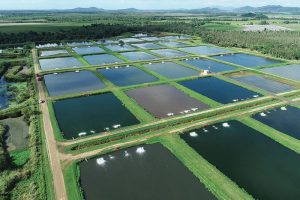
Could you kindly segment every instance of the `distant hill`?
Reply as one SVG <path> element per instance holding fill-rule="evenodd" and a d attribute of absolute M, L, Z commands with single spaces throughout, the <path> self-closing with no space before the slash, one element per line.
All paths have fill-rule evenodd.
<path fill-rule="evenodd" d="M 285 7 L 278 5 L 267 5 L 269 6 L 255 7 L 247 6 L 238 8 L 233 10 L 233 11 L 238 12 L 256 12 L 273 13 L 300 13 L 300 7 Z"/>

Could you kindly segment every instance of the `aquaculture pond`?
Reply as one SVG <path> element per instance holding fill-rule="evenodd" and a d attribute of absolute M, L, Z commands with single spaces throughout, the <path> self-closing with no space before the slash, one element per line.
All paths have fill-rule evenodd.
<path fill-rule="evenodd" d="M 93 54 L 106 52 L 101 48 L 96 46 L 88 46 L 86 47 L 74 47 L 73 50 L 77 53 L 81 55 L 88 54 Z"/>
<path fill-rule="evenodd" d="M 39 60 L 40 64 L 42 70 L 50 70 L 59 69 L 70 68 L 74 68 L 83 66 L 83 65 L 80 61 L 73 57 L 60 57 L 62 58 L 57 58 L 41 59 Z"/>
<path fill-rule="evenodd" d="M 121 40 L 126 43 L 140 42 L 142 42 L 142 40 L 135 38 L 121 38 L 120 40 L 119 38 L 119 42 Z"/>
<path fill-rule="evenodd" d="M 183 92 L 172 86 L 168 85 L 161 85 L 157 86 L 152 86 L 143 88 L 139 88 L 127 91 L 125 93 L 136 101 L 147 111 L 153 115 L 158 118 L 162 118 L 180 114 L 185 114 L 209 108 L 209 106 L 191 97 Z"/>
<path fill-rule="evenodd" d="M 8 127 L 6 134 L 5 133 L 6 142 L 5 142 L 7 146 L 9 151 L 22 150 L 28 146 L 28 138 L 29 128 L 27 124 L 23 119 L 23 117 L 20 117 L 16 118 L 8 118 L 0 121 L 0 122 Z"/>
<path fill-rule="evenodd" d="M 186 133 L 181 136 L 187 143 L 209 162 L 254 197 L 254 199 L 274 200 L 291 199 L 300 199 L 300 193 L 299 187 L 300 177 L 300 157 L 299 155 L 259 132 L 237 121 L 228 121 L 230 122 L 221 123 L 211 126 L 199 129 Z"/>
<path fill-rule="evenodd" d="M 66 44 L 71 47 L 82 46 L 87 45 L 85 46 L 92 45 L 94 44 L 92 42 L 88 42 L 84 41 L 86 42 L 70 42 Z"/>
<path fill-rule="evenodd" d="M 192 200 L 204 199 L 207 200 L 212 200 L 216 199 L 196 177 L 173 155 L 166 148 L 159 144 L 152 144 L 139 146 L 117 151 L 106 155 L 101 156 L 79 163 L 80 177 L 81 186 L 86 200 L 93 200 L 104 199 L 115 200 L 126 199 L 137 200 L 141 199 L 146 200 L 168 200 L 166 199 L 179 200 L 185 199 Z"/>
<path fill-rule="evenodd" d="M 179 51 L 171 49 L 160 49 L 158 50 L 151 50 L 152 52 L 160 55 L 164 57 L 169 58 L 180 57 L 189 55 L 189 54 Z"/>
<path fill-rule="evenodd" d="M 137 49 L 135 48 L 134 47 L 127 44 L 122 45 L 118 44 L 109 44 L 111 45 L 107 45 L 106 48 L 110 49 L 112 51 L 129 51 Z"/>
<path fill-rule="evenodd" d="M 68 51 L 66 50 L 45 50 L 41 51 L 41 52 L 40 56 L 42 57 L 51 56 L 63 54 L 68 54 Z"/>
<path fill-rule="evenodd" d="M 191 53 L 203 55 L 211 55 L 215 54 L 228 53 L 232 51 L 216 47 L 210 46 L 196 46 L 194 47 L 189 47 L 181 48 L 181 50 Z"/>
<path fill-rule="evenodd" d="M 285 107 L 281 107 L 276 109 L 266 111 L 266 112 L 259 113 L 253 116 L 253 118 L 277 130 L 281 132 L 289 135 L 299 140 L 300 140 L 300 125 L 299 121 L 300 117 L 300 109 L 295 107 L 289 106 Z"/>
<path fill-rule="evenodd" d="M 9 95 L 7 89 L 8 83 L 5 81 L 3 75 L 0 79 L 0 110 L 3 109 L 7 108 L 9 105 Z"/>
<path fill-rule="evenodd" d="M 248 67 L 254 67 L 270 65 L 280 63 L 280 61 L 275 60 L 263 57 L 256 56 L 248 54 L 238 53 L 235 54 L 214 56 L 215 59 L 217 59 L 228 62 L 243 66 Z"/>
<path fill-rule="evenodd" d="M 112 55 L 108 54 L 102 54 L 100 55 L 95 55 L 85 56 L 83 57 L 89 64 L 94 65 L 100 65 L 107 64 L 118 63 L 123 62 L 122 60 Z"/>
<path fill-rule="evenodd" d="M 144 52 L 127 52 L 125 53 L 121 53 L 121 55 L 132 61 L 147 60 L 155 59 L 159 58 L 155 56 Z"/>
<path fill-rule="evenodd" d="M 177 36 L 167 36 L 161 37 L 162 39 L 167 40 L 171 40 L 186 39 L 190 39 L 191 37 L 192 36 L 184 35 L 179 35 Z"/>
<path fill-rule="evenodd" d="M 183 61 L 180 61 L 193 66 L 204 70 L 208 70 L 213 73 L 223 72 L 227 71 L 236 70 L 236 68 L 232 66 L 218 62 L 206 59 L 198 59 L 194 58 L 196 59 L 181 60 Z"/>
<path fill-rule="evenodd" d="M 56 118 L 59 126 L 64 138 L 69 139 L 76 138 L 82 136 L 89 135 L 131 125 L 138 124 L 139 122 L 123 105 L 121 101 L 115 97 L 112 93 L 104 93 L 106 94 L 87 96 L 81 97 L 56 101 L 54 103 L 54 109 Z"/>
<path fill-rule="evenodd" d="M 289 79 L 297 81 L 300 81 L 300 64 L 292 64 L 294 65 L 289 65 L 280 67 L 268 68 L 262 69 L 263 72 L 271 73 L 272 74 L 283 77 Z"/>
<path fill-rule="evenodd" d="M 293 86 L 270 79 L 263 77 L 255 75 L 249 75 L 247 76 L 233 76 L 229 77 L 240 82 L 265 90 L 269 92 L 278 93 L 291 91 L 291 90 L 295 89 Z"/>
<path fill-rule="evenodd" d="M 138 44 L 132 44 L 135 46 L 140 47 L 138 48 L 149 49 L 161 48 L 163 47 L 159 45 L 154 43 L 142 43 Z"/>
<path fill-rule="evenodd" d="M 158 37 L 157 37 L 141 37 L 140 39 L 147 41 L 157 41 L 162 39 Z"/>
<path fill-rule="evenodd" d="M 98 73 L 99 72 L 116 85 L 121 86 L 125 86 L 139 84 L 153 82 L 158 80 L 157 78 L 135 67 L 131 66 L 125 66 L 123 67 L 118 67 L 103 69 L 98 69 Z"/>
<path fill-rule="evenodd" d="M 161 44 L 172 47 L 180 47 L 187 46 L 187 44 L 182 42 L 162 42 L 159 44 Z"/>
<path fill-rule="evenodd" d="M 204 77 L 206 78 L 201 78 L 193 80 L 186 81 L 180 82 L 180 84 L 190 89 L 210 98 L 220 103 L 226 104 L 250 99 L 255 98 L 261 96 L 261 95 L 252 91 L 248 90 L 244 88 L 228 82 L 219 79 L 214 77 Z"/>
<path fill-rule="evenodd" d="M 44 78 L 45 84 L 48 92 L 50 96 L 56 96 L 72 94 L 77 93 L 103 89 L 105 86 L 103 82 L 95 75 L 92 72 L 88 71 L 77 71 L 75 72 L 71 72 L 51 74 L 45 75 Z"/>
<path fill-rule="evenodd" d="M 168 78 L 179 78 L 191 76 L 195 76 L 199 75 L 199 72 L 195 70 L 182 66 L 172 62 L 163 62 L 165 63 L 161 63 L 145 64 L 144 66 L 149 69 L 159 74 Z"/>

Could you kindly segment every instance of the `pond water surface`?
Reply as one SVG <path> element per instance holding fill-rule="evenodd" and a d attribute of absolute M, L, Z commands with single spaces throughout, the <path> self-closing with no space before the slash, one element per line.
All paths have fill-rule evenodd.
<path fill-rule="evenodd" d="M 7 89 L 8 84 L 5 80 L 3 75 L 0 79 L 0 110 L 3 109 L 7 108 L 9 105 L 9 97 Z"/>
<path fill-rule="evenodd" d="M 110 49 L 112 51 L 129 51 L 137 49 L 135 48 L 134 47 L 127 44 L 122 45 L 116 44 L 110 44 L 112 45 L 107 45 L 106 48 Z"/>
<path fill-rule="evenodd" d="M 77 53 L 81 55 L 88 54 L 102 53 L 105 52 L 102 48 L 95 46 L 90 46 L 86 47 L 74 47 L 73 50 Z"/>
<path fill-rule="evenodd" d="M 278 93 L 292 91 L 290 90 L 296 89 L 292 86 L 266 78 L 259 76 L 254 75 L 250 75 L 248 76 L 233 76 L 229 77 L 240 82 L 265 90 L 269 92 Z"/>
<path fill-rule="evenodd" d="M 210 46 L 196 46 L 194 47 L 189 47 L 181 48 L 181 50 L 191 53 L 202 55 L 210 55 L 224 53 L 228 53 L 232 51 L 216 47 Z"/>
<path fill-rule="evenodd" d="M 155 77 L 135 67 L 131 66 L 127 66 L 125 67 L 118 67 L 106 69 L 98 69 L 98 73 L 99 72 L 116 85 L 121 86 L 125 86 L 139 84 L 157 81 L 158 79 Z"/>
<path fill-rule="evenodd" d="M 261 113 L 259 113 L 253 116 L 253 118 L 277 130 L 281 132 L 289 135 L 299 140 L 300 140 L 300 125 L 299 121 L 300 117 L 300 109 L 295 107 L 289 106 L 285 107 L 283 107 L 271 110 Z"/>
<path fill-rule="evenodd" d="M 151 50 L 152 52 L 160 55 L 164 57 L 169 58 L 180 57 L 189 55 L 189 54 L 179 51 L 171 49 L 160 49 L 158 50 Z"/>
<path fill-rule="evenodd" d="M 272 200 L 293 199 L 300 199 L 300 193 L 299 187 L 300 177 L 300 155 L 292 151 L 266 136 L 259 132 L 237 121 L 231 121 L 224 124 L 222 123 L 200 129 L 194 130 L 194 134 L 187 133 L 181 136 L 185 141 L 203 157 L 242 188 L 243 188 L 256 199 Z"/>
<path fill-rule="evenodd" d="M 62 58 L 57 58 L 41 59 L 39 60 L 40 64 L 42 70 L 49 70 L 60 69 L 71 68 L 82 67 L 83 65 L 80 61 L 73 57 L 60 57 Z"/>
<path fill-rule="evenodd" d="M 159 63 L 145 64 L 144 66 L 149 69 L 159 74 L 168 78 L 179 78 L 191 76 L 195 76 L 199 75 L 199 72 L 195 70 L 182 66 L 172 62 L 166 62 L 164 63 Z"/>
<path fill-rule="evenodd" d="M 189 59 L 180 61 L 188 64 L 199 68 L 204 70 L 208 70 L 213 73 L 223 72 L 227 71 L 236 70 L 236 68 L 232 66 L 218 62 L 206 59 Z"/>
<path fill-rule="evenodd" d="M 243 66 L 248 67 L 254 67 L 270 65 L 280 63 L 280 61 L 273 60 L 268 58 L 251 55 L 249 54 L 237 53 L 235 54 L 219 56 L 214 56 L 215 59 L 217 59 L 228 62 Z"/>
<path fill-rule="evenodd" d="M 126 199 L 131 200 L 181 200 L 185 199 L 190 200 L 212 200 L 216 199 L 205 187 L 179 160 L 160 144 L 154 144 L 150 145 L 144 145 L 121 150 L 102 156 L 79 163 L 80 175 L 80 180 L 84 195 L 86 200 L 97 200 L 101 199 L 114 200 Z M 104 163 L 100 164 L 102 160 Z"/>
<path fill-rule="evenodd" d="M 68 51 L 66 50 L 44 50 L 40 52 L 42 53 L 41 54 L 40 56 L 42 57 L 51 56 L 63 54 L 68 54 Z"/>
<path fill-rule="evenodd" d="M 127 91 L 125 93 L 136 101 L 147 111 L 153 115 L 158 118 L 162 118 L 175 115 L 182 114 L 190 113 L 191 112 L 203 110 L 209 108 L 209 106 L 191 97 L 183 92 L 172 86 L 168 85 L 161 85 L 157 86 L 152 86 L 143 88 L 139 88 Z"/>
<path fill-rule="evenodd" d="M 127 53 L 122 53 L 120 54 L 130 60 L 134 61 L 143 60 L 150 60 L 159 58 L 155 56 L 144 52 L 125 52 Z"/>
<path fill-rule="evenodd" d="M 122 60 L 112 55 L 108 54 L 102 54 L 100 55 L 95 55 L 85 56 L 83 57 L 89 64 L 94 65 L 100 65 L 107 64 L 118 63 L 123 62 Z"/>
<path fill-rule="evenodd" d="M 134 116 L 134 115 L 127 110 L 119 99 L 118 99 L 111 93 L 104 94 L 68 99 L 61 100 L 54 102 L 54 106 L 55 114 L 59 126 L 64 136 L 64 138 L 69 139 L 76 138 L 80 136 L 89 135 L 106 131 L 107 130 L 112 130 L 119 127 L 123 127 L 131 125 L 138 124 L 139 122 Z"/>
<path fill-rule="evenodd" d="M 292 64 L 294 65 L 289 65 L 281 67 L 267 68 L 261 70 L 261 71 L 273 74 L 279 76 L 289 79 L 297 81 L 300 81 L 300 64 Z"/>
<path fill-rule="evenodd" d="M 180 47 L 187 46 L 187 44 L 182 42 L 162 42 L 159 44 L 161 44 L 172 47 Z"/>
<path fill-rule="evenodd" d="M 236 102 L 250 99 L 261 96 L 260 94 L 251 91 L 239 86 L 219 79 L 214 77 L 204 77 L 206 78 L 201 78 L 193 80 L 186 81 L 180 82 L 180 84 L 207 97 L 216 101 L 224 104 Z"/>
<path fill-rule="evenodd" d="M 161 48 L 163 47 L 159 45 L 154 43 L 141 43 L 139 44 L 134 44 L 134 46 L 136 46 L 140 48 L 146 49 L 150 49 Z"/>
<path fill-rule="evenodd" d="M 103 82 L 95 75 L 92 72 L 88 71 L 80 71 L 76 72 L 70 72 L 54 74 L 49 74 L 44 76 L 44 79 L 46 87 L 50 96 L 57 96 L 77 93 L 103 89 L 105 86 Z"/>

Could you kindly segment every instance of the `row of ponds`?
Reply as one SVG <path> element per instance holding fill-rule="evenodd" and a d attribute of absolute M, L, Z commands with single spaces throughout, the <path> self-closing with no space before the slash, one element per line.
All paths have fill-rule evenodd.
<path fill-rule="evenodd" d="M 299 185 L 300 177 L 299 171 L 300 165 L 300 155 L 294 152 L 254 129 L 238 121 L 233 120 L 219 123 L 186 132 L 180 135 L 182 140 L 221 172 L 256 199 L 278 200 L 285 199 L 300 199 Z M 160 144 L 142 145 L 121 150 L 77 163 L 80 171 L 80 182 L 85 199 L 89 200 L 96 199 L 164 199 L 216 199 L 203 183 L 199 180 L 167 149 Z M 287 106 L 255 114 L 253 118 L 295 138 L 300 138 L 298 120 L 300 116 L 300 109 L 291 106 Z"/>

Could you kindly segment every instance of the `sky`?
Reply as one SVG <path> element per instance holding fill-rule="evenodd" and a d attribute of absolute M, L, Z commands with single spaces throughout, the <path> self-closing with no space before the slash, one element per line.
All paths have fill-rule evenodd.
<path fill-rule="evenodd" d="M 0 0 L 0 10 L 11 9 L 65 9 L 79 7 L 95 7 L 107 9 L 137 8 L 140 9 L 168 9 L 189 8 L 216 7 L 239 7 L 248 5 L 251 6 L 277 5 L 288 6 L 295 6 L 300 7 L 300 0 L 235 0 L 175 0 Z"/>

